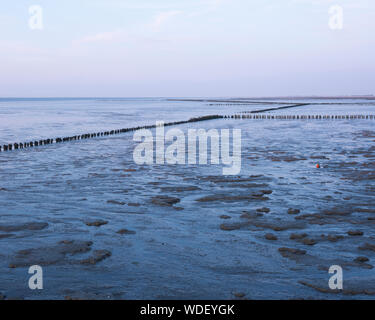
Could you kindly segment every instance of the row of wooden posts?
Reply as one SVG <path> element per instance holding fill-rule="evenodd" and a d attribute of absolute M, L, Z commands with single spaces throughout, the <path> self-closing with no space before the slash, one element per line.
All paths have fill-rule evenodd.
<path fill-rule="evenodd" d="M 164 126 L 169 126 L 216 119 L 256 119 L 297 120 L 320 119 L 340 120 L 359 119 L 368 119 L 373 120 L 375 119 L 375 115 L 280 115 L 250 114 L 242 113 L 244 114 L 226 115 L 212 115 L 193 118 L 185 121 L 181 121 L 165 123 Z M 6 144 L 0 147 L 0 152 L 29 148 L 57 143 L 89 139 L 92 138 L 114 135 L 142 129 L 151 129 L 156 127 L 156 125 L 150 125 L 146 126 L 143 126 L 106 131 L 94 133 L 90 133 L 79 135 L 46 139 L 27 142 Z"/>
<path fill-rule="evenodd" d="M 223 117 L 226 119 L 265 119 L 272 120 L 270 119 L 283 120 L 302 120 L 315 119 L 320 120 L 318 119 L 337 120 L 347 120 L 364 119 L 375 120 L 375 115 L 280 115 L 250 114 L 243 114 L 227 115 Z"/>
<path fill-rule="evenodd" d="M 128 132 L 133 131 L 144 129 L 152 129 L 156 127 L 155 123 L 154 125 L 142 126 L 135 127 L 131 128 L 126 128 L 115 130 L 106 131 L 94 133 L 90 133 L 79 135 L 70 136 L 64 137 L 52 138 L 27 142 L 6 144 L 0 147 L 0 152 L 5 151 L 9 151 L 21 149 L 30 148 L 57 143 L 62 143 L 72 141 L 82 140 L 99 137 L 115 135 Z M 172 122 L 164 123 L 164 126 L 168 126 L 184 124 L 194 122 L 210 120 L 215 119 L 220 119 L 224 117 L 220 115 L 209 115 L 207 116 L 198 117 L 183 121 Z"/>

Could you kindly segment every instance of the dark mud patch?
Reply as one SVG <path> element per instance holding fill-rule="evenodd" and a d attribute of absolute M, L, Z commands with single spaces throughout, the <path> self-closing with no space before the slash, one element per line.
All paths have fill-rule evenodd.
<path fill-rule="evenodd" d="M 322 239 L 317 239 L 309 238 L 307 234 L 306 233 L 298 234 L 294 233 L 290 235 L 290 240 L 293 240 L 302 244 L 311 246 L 317 244 L 319 240 L 321 240 Z"/>
<path fill-rule="evenodd" d="M 88 226 L 91 226 L 100 227 L 100 226 L 108 224 L 108 221 L 102 220 L 97 220 L 93 221 L 88 221 L 84 223 Z"/>
<path fill-rule="evenodd" d="M 241 176 L 226 177 L 224 176 L 210 176 L 202 177 L 201 180 L 206 181 L 208 181 L 217 184 L 224 183 L 222 184 L 231 183 L 236 183 L 236 185 L 240 183 L 248 182 L 261 181 L 268 181 L 272 180 L 271 178 L 263 176 L 264 175 L 252 175 L 247 177 Z"/>
<path fill-rule="evenodd" d="M 304 220 L 308 223 L 311 224 L 322 225 L 338 222 L 333 219 L 330 219 L 332 220 L 326 218 L 321 214 L 304 214 L 294 218 L 297 220 Z"/>
<path fill-rule="evenodd" d="M 295 215 L 300 213 L 300 210 L 298 209 L 289 208 L 287 212 L 288 214 Z"/>
<path fill-rule="evenodd" d="M 352 214 L 353 210 L 345 208 L 340 207 L 338 208 L 333 208 L 325 210 L 322 211 L 322 214 L 326 216 L 347 216 L 351 214 Z"/>
<path fill-rule="evenodd" d="M 273 193 L 273 191 L 271 190 L 261 190 L 259 191 L 263 194 L 267 194 L 268 195 Z"/>
<path fill-rule="evenodd" d="M 279 239 L 274 235 L 270 233 L 267 233 L 265 236 L 265 238 L 266 240 L 275 241 Z"/>
<path fill-rule="evenodd" d="M 139 203 L 129 203 L 126 205 L 133 207 L 138 207 L 142 205 Z"/>
<path fill-rule="evenodd" d="M 298 256 L 304 255 L 306 254 L 306 250 L 304 250 L 293 248 L 282 247 L 278 249 L 278 250 L 281 255 L 286 258 L 294 258 L 294 259 Z"/>
<path fill-rule="evenodd" d="M 118 293 L 114 294 L 110 293 L 110 294 L 101 293 L 93 292 L 79 292 L 70 294 L 64 296 L 64 299 L 68 301 L 72 301 L 91 300 L 111 300 L 120 299 L 122 295 L 122 293 Z"/>
<path fill-rule="evenodd" d="M 319 213 L 305 214 L 300 215 L 295 217 L 295 220 L 305 220 L 307 223 L 312 224 L 322 225 L 329 224 L 335 224 L 339 222 L 358 223 L 359 219 L 358 221 L 354 221 L 354 219 L 349 218 L 353 211 L 349 208 L 334 208 L 325 210 Z"/>
<path fill-rule="evenodd" d="M 120 205 L 124 205 L 127 203 L 123 202 L 114 200 L 108 200 L 107 203 L 110 204 Z"/>
<path fill-rule="evenodd" d="M 365 244 L 359 247 L 358 249 L 361 250 L 371 251 L 375 252 L 375 244 L 365 243 Z"/>
<path fill-rule="evenodd" d="M 242 211 L 242 213 L 240 217 L 242 219 L 253 219 L 261 217 L 265 214 L 258 212 L 253 213 L 255 212 Z"/>
<path fill-rule="evenodd" d="M 227 202 L 248 201 L 253 201 L 251 200 L 264 201 L 269 200 L 269 198 L 267 197 L 263 197 L 263 194 L 243 195 L 228 196 L 227 194 L 217 194 L 213 195 L 205 196 L 195 200 L 195 201 L 200 202 Z"/>
<path fill-rule="evenodd" d="M 154 205 L 171 207 L 172 206 L 180 202 L 180 199 L 175 197 L 165 196 L 156 196 L 152 198 L 151 201 Z"/>
<path fill-rule="evenodd" d="M 348 289 L 347 288 L 347 282 L 346 282 L 344 287 L 342 290 L 336 289 L 333 290 L 328 287 L 328 283 L 322 284 L 324 283 L 318 284 L 316 282 L 312 283 L 302 280 L 299 281 L 299 283 L 303 285 L 313 289 L 321 293 L 339 294 L 350 295 L 375 295 L 375 290 L 372 288 L 362 288 L 354 287 L 350 288 L 350 285 Z"/>
<path fill-rule="evenodd" d="M 322 234 L 321 237 L 322 240 L 327 240 L 331 242 L 336 242 L 340 240 L 344 239 L 344 236 L 340 235 L 336 235 L 328 234 L 329 235 Z"/>
<path fill-rule="evenodd" d="M 2 239 L 9 238 L 14 236 L 14 234 L 11 234 L 8 233 L 4 234 L 0 234 L 0 239 Z"/>
<path fill-rule="evenodd" d="M 276 162 L 281 162 L 281 161 L 286 162 L 290 162 L 303 161 L 308 159 L 302 156 L 287 155 L 283 155 L 281 154 L 277 155 L 274 153 L 272 154 L 270 154 L 266 155 L 266 159 Z"/>
<path fill-rule="evenodd" d="M 136 232 L 131 230 L 125 229 L 121 229 L 119 230 L 115 233 L 122 235 L 131 235 L 136 234 Z"/>
<path fill-rule="evenodd" d="M 250 224 L 246 223 L 225 223 L 220 225 L 220 229 L 225 231 L 229 231 L 238 230 Z"/>
<path fill-rule="evenodd" d="M 247 295 L 245 293 L 241 292 L 235 292 L 233 293 L 234 297 L 241 299 L 245 297 Z"/>
<path fill-rule="evenodd" d="M 375 209 L 361 208 L 355 208 L 354 211 L 360 213 L 374 213 L 375 215 Z"/>
<path fill-rule="evenodd" d="M 38 222 L 30 222 L 30 223 L 11 225 L 0 225 L 0 231 L 7 232 L 13 232 L 29 230 L 33 231 L 37 231 L 42 230 L 48 227 L 49 224 L 48 223 Z"/>
<path fill-rule="evenodd" d="M 241 215 L 241 218 L 247 219 L 248 221 L 247 225 L 262 229 L 270 229 L 274 231 L 281 231 L 297 229 L 303 229 L 307 226 L 303 222 L 289 221 L 272 219 L 267 219 L 261 216 L 260 215 L 259 217 L 260 213 L 256 214 L 248 214 L 244 213 L 246 214 Z"/>
<path fill-rule="evenodd" d="M 65 241 L 60 241 L 57 245 L 45 247 L 27 249 L 18 251 L 14 258 L 11 261 L 9 265 L 10 268 L 28 267 L 32 265 L 38 265 L 45 266 L 64 263 L 69 262 L 69 259 L 67 259 L 67 255 L 71 255 L 80 254 L 90 251 L 93 243 L 91 241 L 69 240 L 63 240 Z"/>
<path fill-rule="evenodd" d="M 301 241 L 302 244 L 311 246 L 317 244 L 317 240 L 310 238 L 305 238 L 302 240 Z"/>
<path fill-rule="evenodd" d="M 364 233 L 362 231 L 358 230 L 350 230 L 346 233 L 350 236 L 363 236 Z"/>
<path fill-rule="evenodd" d="M 283 231 L 295 229 L 303 229 L 305 228 L 305 224 L 295 222 L 279 221 L 270 222 L 257 220 L 253 220 L 250 224 L 258 228 L 267 229 L 271 229 L 274 231 Z"/>
<path fill-rule="evenodd" d="M 373 267 L 371 265 L 354 261 L 336 260 L 332 260 L 324 259 L 308 254 L 306 250 L 295 248 L 282 247 L 278 249 L 279 253 L 285 258 L 295 261 L 296 263 L 303 264 L 309 266 L 315 266 L 319 269 L 328 271 L 329 266 L 334 265 L 339 265 L 344 268 L 353 267 L 357 267 L 365 269 L 372 269 Z"/>
<path fill-rule="evenodd" d="M 297 229 L 303 229 L 307 226 L 304 223 L 292 221 L 287 221 L 264 219 L 263 214 L 259 213 L 254 213 L 244 212 L 241 216 L 241 218 L 247 220 L 244 222 L 224 223 L 219 227 L 223 230 L 229 231 L 241 229 L 245 228 L 250 229 L 255 228 L 263 230 L 268 229 L 279 232 L 279 231 L 283 231 Z"/>
<path fill-rule="evenodd" d="M 309 159 L 318 160 L 329 160 L 329 158 L 323 155 L 313 155 L 309 157 L 311 158 Z"/>
<path fill-rule="evenodd" d="M 353 261 L 359 265 L 361 267 L 367 269 L 373 269 L 373 266 L 371 264 L 367 263 L 369 260 L 370 259 L 364 256 L 360 256 L 356 258 Z"/>
<path fill-rule="evenodd" d="M 202 189 L 196 186 L 175 186 L 173 187 L 163 187 L 160 189 L 164 192 L 175 192 L 180 193 L 192 191 L 197 191 Z"/>
<path fill-rule="evenodd" d="M 307 237 L 308 235 L 305 233 L 300 234 L 296 233 L 292 233 L 289 238 L 292 240 L 301 240 Z"/>
<path fill-rule="evenodd" d="M 227 187 L 232 188 L 243 188 L 247 189 L 260 188 L 266 188 L 270 185 L 263 183 L 250 183 L 244 184 L 240 183 L 238 184 L 233 184 L 227 185 Z"/>
<path fill-rule="evenodd" d="M 358 137 L 363 138 L 375 138 L 375 132 L 373 131 L 367 130 L 362 131 L 354 134 Z"/>
<path fill-rule="evenodd" d="M 222 215 L 221 214 L 220 219 L 226 219 L 224 220 L 228 219 L 231 219 L 231 216 L 226 215 Z"/>
<path fill-rule="evenodd" d="M 80 264 L 87 265 L 94 265 L 102 261 L 107 258 L 108 258 L 113 254 L 108 250 L 95 250 L 92 256 L 86 259 L 80 260 Z"/>
<path fill-rule="evenodd" d="M 375 174 L 373 170 L 359 170 L 357 171 L 353 171 L 350 175 L 346 175 L 341 179 L 347 180 L 351 180 L 357 182 L 364 181 L 368 181 L 375 180 Z"/>

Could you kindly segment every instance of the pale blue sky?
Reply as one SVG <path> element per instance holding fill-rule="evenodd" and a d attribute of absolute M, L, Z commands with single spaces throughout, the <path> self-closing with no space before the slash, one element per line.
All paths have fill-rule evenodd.
<path fill-rule="evenodd" d="M 0 96 L 5 97 L 15 96 L 20 97 L 57 96 L 61 97 L 94 96 L 132 97 L 137 96 L 270 96 L 307 95 L 375 94 L 375 0 L 147 0 L 26 0 L 8 1 L 2 0 L 0 6 Z M 328 27 L 330 5 L 340 4 L 344 10 L 344 29 L 332 30 Z M 44 30 L 29 30 L 29 6 L 39 4 L 43 9 Z"/>

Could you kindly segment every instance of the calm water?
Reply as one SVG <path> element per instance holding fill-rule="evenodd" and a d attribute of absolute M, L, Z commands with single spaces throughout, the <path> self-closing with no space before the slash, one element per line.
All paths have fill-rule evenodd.
<path fill-rule="evenodd" d="M 242 130 L 242 170 L 238 177 L 222 177 L 222 166 L 212 165 L 135 165 L 132 156 L 135 145 L 132 132 L 115 136 L 0 153 L 0 292 L 11 298 L 39 299 L 90 298 L 128 299 L 197 298 L 232 299 L 235 292 L 244 292 L 247 298 L 287 299 L 292 298 L 372 298 L 363 292 L 375 288 L 375 274 L 370 268 L 375 262 L 375 251 L 364 248 L 366 243 L 375 244 L 374 220 L 375 214 L 374 184 L 375 130 L 373 120 L 331 121 L 282 121 L 215 120 L 179 126 L 185 133 L 190 128 L 238 128 Z M 270 107 L 261 103 L 243 106 L 210 105 L 206 102 L 172 101 L 159 99 L 0 99 L 0 144 L 152 124 L 157 120 L 172 121 L 210 114 L 228 114 Z M 333 105 L 316 105 L 277 111 L 278 114 L 374 114 L 374 105 L 345 100 Z M 300 282 L 304 282 L 327 288 L 329 276 L 327 270 L 333 263 L 344 267 L 345 286 L 357 293 L 353 296 L 322 293 Z M 44 268 L 44 289 L 37 292 L 28 289 L 28 264 L 41 264 Z M 60 241 L 92 241 L 91 250 L 86 252 L 63 252 Z M 83 259 L 92 257 L 94 250 L 109 250 L 112 256 L 90 265 L 81 264 Z M 181 201 L 172 207 L 155 205 L 151 200 L 158 196 L 177 197 Z M 283 257 L 277 250 L 281 247 L 296 248 L 307 252 L 300 257 Z M 305 234 L 315 241 L 313 245 L 290 239 L 292 233 Z M 108 222 L 100 227 L 87 226 L 86 222 L 99 219 Z M 359 255 L 370 259 L 366 265 L 353 262 Z M 363 236 L 350 236 L 346 233 L 353 229 L 363 231 Z M 268 199 L 250 199 L 246 196 L 263 193 Z M 27 226 L 31 222 L 47 224 L 35 230 Z M 267 233 L 273 233 L 278 239 L 271 241 L 264 238 Z M 289 208 L 300 209 L 299 215 L 287 214 Z M 255 210 L 269 207 L 270 213 L 260 213 Z M 127 229 L 134 233 L 118 234 L 119 229 Z M 337 237 L 337 241 L 326 240 L 328 236 Z M 211 197 L 210 201 L 201 201 L 204 196 Z M 323 168 L 314 168 L 318 161 Z M 25 249 L 33 249 L 27 252 L 16 253 Z"/>

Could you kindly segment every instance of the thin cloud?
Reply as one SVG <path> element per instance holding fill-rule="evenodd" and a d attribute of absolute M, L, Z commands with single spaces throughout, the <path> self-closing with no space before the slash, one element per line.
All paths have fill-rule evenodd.
<path fill-rule="evenodd" d="M 156 31 L 158 31 L 161 27 L 164 24 L 170 19 L 173 17 L 182 13 L 182 11 L 174 10 L 172 11 L 168 11 L 157 14 L 154 18 L 154 20 L 151 26 Z"/>

